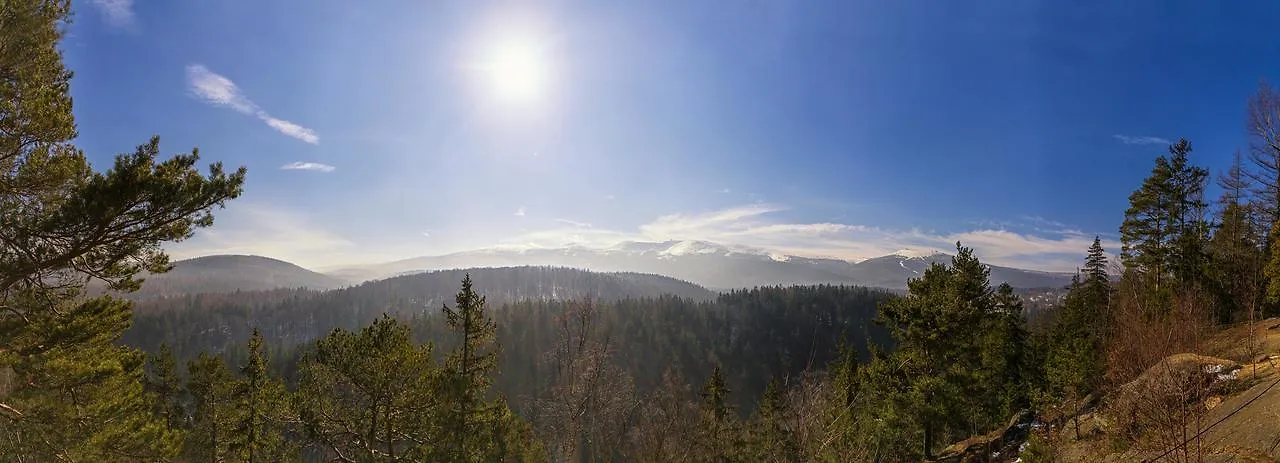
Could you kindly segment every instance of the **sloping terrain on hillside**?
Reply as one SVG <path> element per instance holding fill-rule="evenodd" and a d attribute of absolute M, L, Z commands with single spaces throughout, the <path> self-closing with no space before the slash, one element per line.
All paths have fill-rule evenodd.
<path fill-rule="evenodd" d="M 1216 334 L 1201 349 L 1206 355 L 1184 353 L 1170 356 L 1124 387 L 1102 399 L 1112 404 L 1122 402 L 1125 389 L 1133 389 L 1140 405 L 1146 405 L 1148 410 L 1128 410 L 1112 405 L 1079 415 L 1081 438 L 1076 441 L 1071 425 L 1061 429 L 1064 445 L 1060 448 L 1062 461 L 1081 462 L 1182 461 L 1231 462 L 1274 462 L 1280 457 L 1280 396 L 1280 318 L 1257 322 L 1252 339 L 1249 326 L 1243 325 Z M 1145 429 L 1141 439 L 1126 443 L 1125 427 L 1126 415 L 1144 417 L 1148 426 L 1164 424 L 1163 429 Z M 1161 395 L 1172 396 L 1191 405 L 1185 408 L 1174 406 L 1156 406 L 1155 398 Z M 1172 377 L 1183 378 L 1175 387 L 1151 383 Z M 1167 366 L 1180 362 L 1183 366 L 1180 374 L 1170 374 L 1177 369 Z M 1185 378 L 1201 378 L 1187 383 Z"/>

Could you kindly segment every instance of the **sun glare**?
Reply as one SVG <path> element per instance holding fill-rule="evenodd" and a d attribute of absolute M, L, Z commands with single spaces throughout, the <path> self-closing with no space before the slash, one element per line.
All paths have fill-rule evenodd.
<path fill-rule="evenodd" d="M 540 98 L 545 94 L 549 79 L 549 69 L 543 51 L 535 44 L 526 40 L 509 40 L 494 47 L 479 68 L 484 72 L 491 90 L 499 99 L 521 102 L 526 102 Z"/>

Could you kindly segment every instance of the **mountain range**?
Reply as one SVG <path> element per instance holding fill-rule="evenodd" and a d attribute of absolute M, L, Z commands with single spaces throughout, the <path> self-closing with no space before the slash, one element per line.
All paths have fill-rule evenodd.
<path fill-rule="evenodd" d="M 576 246 L 550 249 L 489 249 L 407 259 L 381 264 L 335 269 L 327 274 L 350 281 L 363 281 L 431 270 L 482 267 L 545 265 L 578 268 L 602 272 L 636 272 L 663 275 L 695 283 L 714 290 L 776 285 L 815 284 L 845 284 L 891 289 L 905 289 L 908 279 L 921 276 L 933 263 L 949 264 L 952 256 L 937 251 L 904 249 L 889 255 L 856 262 L 834 259 L 798 257 L 749 248 L 729 246 L 702 241 L 633 242 L 602 249 Z M 1018 288 L 1062 287 L 1070 282 L 1070 274 L 1043 272 L 996 266 L 990 266 L 992 284 L 1006 283 Z"/>
<path fill-rule="evenodd" d="M 143 299 L 184 294 L 266 290 L 276 288 L 305 288 L 323 290 L 355 285 L 363 282 L 432 271 L 477 268 L 517 267 L 562 267 L 621 274 L 653 274 L 688 282 L 714 291 L 761 286 L 827 284 L 864 286 L 896 290 L 904 289 L 908 280 L 920 276 L 934 263 L 949 264 L 952 256 L 937 251 L 904 249 L 889 255 L 853 262 L 843 260 L 801 257 L 700 241 L 668 241 L 664 242 L 627 242 L 604 249 L 575 246 L 550 249 L 487 249 L 413 258 L 378 264 L 340 268 L 321 273 L 287 262 L 262 256 L 216 255 L 177 261 L 169 273 L 147 275 L 143 289 L 129 297 Z M 992 284 L 1008 283 L 1016 288 L 1060 288 L 1070 283 L 1071 274 L 1043 272 L 990 265 Z"/>

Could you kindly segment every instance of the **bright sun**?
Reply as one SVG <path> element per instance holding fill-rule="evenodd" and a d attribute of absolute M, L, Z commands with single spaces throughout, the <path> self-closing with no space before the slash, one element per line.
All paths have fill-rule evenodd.
<path fill-rule="evenodd" d="M 542 49 L 529 41 L 519 40 L 509 40 L 494 47 L 480 64 L 480 69 L 484 72 L 492 91 L 501 99 L 520 102 L 526 102 L 543 97 L 549 82 L 549 69 Z"/>

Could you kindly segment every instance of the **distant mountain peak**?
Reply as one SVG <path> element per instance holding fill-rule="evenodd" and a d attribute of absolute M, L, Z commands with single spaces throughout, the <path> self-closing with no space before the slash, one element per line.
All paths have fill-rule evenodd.
<path fill-rule="evenodd" d="M 671 245 L 658 253 L 661 255 L 668 256 L 679 256 L 697 254 L 722 254 L 728 252 L 728 249 L 716 244 L 703 241 L 690 240 L 682 241 L 666 242 Z"/>
<path fill-rule="evenodd" d="M 908 258 L 925 258 L 940 255 L 945 255 L 940 250 L 934 249 L 905 248 L 894 252 L 890 255 Z"/>

